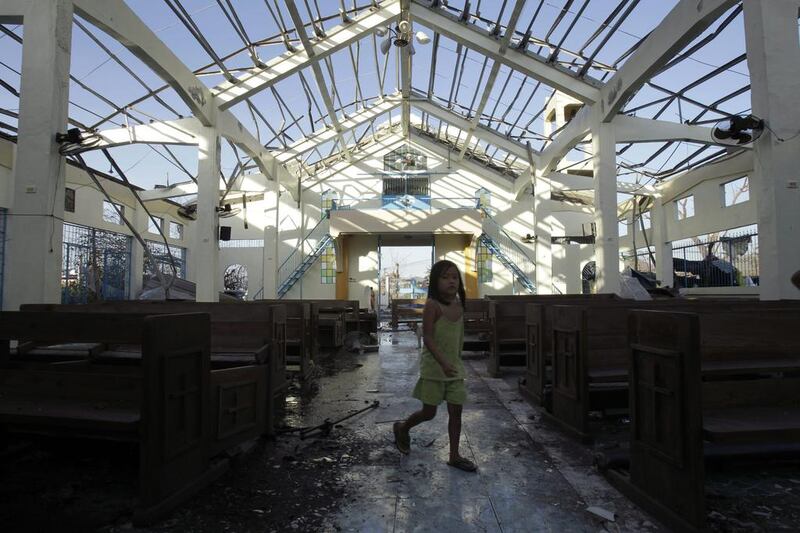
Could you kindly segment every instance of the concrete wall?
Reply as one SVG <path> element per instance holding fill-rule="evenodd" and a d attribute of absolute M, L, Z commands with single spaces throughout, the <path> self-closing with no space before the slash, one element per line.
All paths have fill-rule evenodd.
<path fill-rule="evenodd" d="M 377 237 L 369 235 L 353 235 L 348 238 L 349 270 L 349 299 L 359 299 L 361 308 L 369 308 L 369 287 L 373 288 L 377 295 L 378 289 L 378 264 Z"/>
<path fill-rule="evenodd" d="M 13 175 L 12 171 L 14 162 L 14 157 L 16 148 L 16 144 L 0 139 L 0 208 L 9 208 L 13 201 Z"/>
<path fill-rule="evenodd" d="M 66 187 L 75 190 L 75 212 L 64 212 L 64 222 L 106 230 L 131 236 L 134 234 L 123 224 L 114 224 L 103 220 L 103 202 L 106 198 L 86 173 L 75 166 L 66 165 Z M 187 248 L 187 280 L 194 280 L 191 250 L 193 246 L 194 234 L 191 221 L 183 219 L 177 215 L 177 205 L 167 201 L 157 200 L 146 203 L 148 208 L 154 216 L 162 218 L 164 222 L 163 228 L 169 245 Z M 13 216 L 13 187 L 12 176 L 16 143 L 0 138 L 0 207 L 9 209 L 9 216 Z M 97 175 L 114 202 L 124 206 L 125 217 L 136 226 L 137 212 L 141 208 L 134 195 L 125 184 L 113 178 Z M 176 222 L 183 225 L 183 239 L 173 239 L 169 237 L 169 222 Z M 159 233 L 150 233 L 146 226 L 139 231 L 144 240 L 162 242 Z M 141 282 L 131 279 L 131 294 L 132 298 Z M 8 254 L 6 262 L 15 260 Z M 57 236 L 57 242 L 61 241 L 61 236 Z M 10 240 L 14 235 L 6 235 Z M 130 265 L 133 272 L 134 265 Z"/>
<path fill-rule="evenodd" d="M 278 265 L 282 263 L 295 249 L 300 241 L 320 220 L 322 195 L 329 190 L 334 191 L 338 204 L 367 210 L 357 214 L 340 212 L 333 216 L 351 220 L 346 231 L 355 231 L 354 225 L 375 234 L 382 228 L 388 233 L 403 231 L 400 227 L 387 226 L 384 221 L 386 210 L 377 210 L 381 206 L 383 155 L 406 144 L 400 136 L 389 135 L 358 152 L 353 162 L 341 162 L 303 181 L 299 206 L 286 192 L 281 195 L 279 208 Z M 412 137 L 411 145 L 426 155 L 431 178 L 432 205 L 436 208 L 453 208 L 474 205 L 475 192 L 481 188 L 489 189 L 495 218 L 505 231 L 521 242 L 522 236 L 533 231 L 532 198 L 527 196 L 517 203 L 511 191 L 511 182 L 471 163 L 456 163 L 454 154 L 449 165 L 446 157 L 414 142 Z M 368 304 L 366 287 L 377 282 L 377 240 L 375 236 L 360 235 L 349 240 L 348 251 L 350 270 L 349 297 Z M 334 298 L 336 286 L 321 284 L 319 260 L 309 269 L 304 277 L 286 295 L 291 298 Z M 264 210 L 264 201 L 248 205 L 249 231 L 244 230 L 241 217 L 223 220 L 223 224 L 232 226 L 232 239 L 262 239 L 264 223 L 257 218 Z M 493 281 L 479 285 L 480 294 L 507 294 L 512 292 L 511 277 L 505 268 L 495 259 Z M 445 239 L 446 254 L 455 257 L 462 269 L 464 264 L 464 237 L 456 234 L 453 239 Z M 252 268 L 247 261 L 258 261 L 252 253 L 234 248 L 225 250 L 225 263 L 239 262 L 247 265 L 249 274 Z M 454 231 L 480 233 L 480 221 L 471 207 L 467 227 L 452 227 Z M 420 210 L 398 211 L 390 213 L 394 219 L 406 217 L 427 217 L 426 212 Z M 421 220 L 418 227 L 428 232 L 441 231 L 446 224 L 431 225 Z M 258 290 L 250 273 L 251 295 Z M 307 254 L 316 242 L 310 242 L 305 248 Z M 334 229 L 342 229 L 336 220 L 331 223 Z M 528 247 L 529 255 L 533 258 L 533 249 Z M 364 221 L 372 224 L 367 228 Z"/>
<path fill-rule="evenodd" d="M 728 207 L 724 207 L 722 185 L 750 173 L 742 170 L 731 172 L 722 168 L 723 174 L 717 177 L 706 171 L 702 180 L 695 179 L 695 175 L 688 174 L 665 187 L 663 200 L 665 208 L 667 241 L 672 242 L 687 238 L 749 225 L 757 223 L 757 212 L 751 189 L 750 200 Z M 694 216 L 682 220 L 678 219 L 676 201 L 689 196 L 694 195 Z M 630 250 L 633 245 L 633 227 L 629 227 L 628 235 L 620 238 L 621 249 Z M 644 237 L 637 221 L 635 226 L 636 248 L 642 248 L 646 245 Z M 646 232 L 648 240 L 652 245 L 652 226 Z"/>
<path fill-rule="evenodd" d="M 448 260 L 456 264 L 461 272 L 463 281 L 466 266 L 464 249 L 465 247 L 465 237 L 461 235 L 452 235 L 445 234 L 434 236 L 434 254 L 436 261 L 444 260 Z"/>
<path fill-rule="evenodd" d="M 75 189 L 75 213 L 65 212 L 65 222 L 93 227 L 129 235 L 133 235 L 124 224 L 114 224 L 103 220 L 103 202 L 106 198 L 84 171 L 68 165 L 66 179 L 67 187 Z M 177 215 L 177 205 L 162 201 L 152 201 L 145 204 L 152 214 L 163 219 L 164 223 L 163 229 L 168 241 L 171 245 L 190 248 L 193 243 L 192 221 L 185 220 Z M 104 180 L 103 186 L 115 201 L 124 206 L 126 218 L 133 221 L 135 212 L 142 207 L 131 192 L 124 184 L 114 181 Z M 183 225 L 183 239 L 170 239 L 169 234 L 169 222 L 175 222 Z M 162 242 L 159 233 L 152 233 L 146 230 L 140 234 L 144 239 Z"/>

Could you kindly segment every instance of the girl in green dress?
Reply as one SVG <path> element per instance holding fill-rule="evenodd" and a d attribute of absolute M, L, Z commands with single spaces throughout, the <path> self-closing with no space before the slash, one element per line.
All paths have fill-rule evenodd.
<path fill-rule="evenodd" d="M 463 318 L 465 302 L 465 291 L 460 272 L 455 264 L 444 259 L 433 265 L 430 276 L 427 301 L 423 313 L 423 340 L 424 346 L 420 362 L 420 376 L 412 395 L 423 403 L 422 408 L 408 417 L 405 421 L 394 423 L 395 442 L 399 451 L 405 454 L 410 452 L 410 429 L 435 417 L 438 405 L 443 401 L 447 402 L 449 418 L 448 427 L 450 450 L 449 465 L 466 471 L 475 472 L 476 465 L 459 454 L 462 408 L 466 399 L 465 372 L 461 355 L 463 344 Z"/>

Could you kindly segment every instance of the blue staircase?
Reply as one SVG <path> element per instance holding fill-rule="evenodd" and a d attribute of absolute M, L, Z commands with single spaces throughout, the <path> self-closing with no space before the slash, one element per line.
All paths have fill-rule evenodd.
<path fill-rule="evenodd" d="M 510 271 L 512 272 L 519 283 L 531 294 L 536 294 L 535 285 L 525 273 L 506 255 L 498 244 L 486 233 L 482 233 L 479 238 L 480 242 Z"/>
<path fill-rule="evenodd" d="M 320 238 L 316 245 L 310 254 L 304 257 L 302 260 L 280 284 L 277 291 L 277 298 L 283 298 L 299 279 L 300 280 L 303 276 L 322 254 L 327 246 L 334 241 L 330 234 L 325 233 Z M 285 268 L 299 251 L 295 250 L 291 256 L 280 266 L 279 273 Z"/>

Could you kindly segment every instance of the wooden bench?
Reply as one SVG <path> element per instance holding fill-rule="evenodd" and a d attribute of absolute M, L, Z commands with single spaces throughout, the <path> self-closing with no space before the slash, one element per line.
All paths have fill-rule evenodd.
<path fill-rule="evenodd" d="M 613 305 L 629 308 L 636 307 L 671 306 L 682 307 L 703 303 L 710 305 L 717 303 L 727 305 L 739 303 L 755 302 L 751 299 L 713 299 L 691 300 L 679 298 L 662 299 L 651 301 L 640 301 L 624 300 L 612 295 L 560 295 L 556 297 L 537 299 L 527 296 L 523 297 L 534 303 L 526 303 L 526 375 L 520 390 L 532 403 L 545 406 L 549 409 L 551 405 L 551 383 L 553 348 L 553 306 L 560 305 L 606 306 Z M 620 339 L 624 336 L 619 331 Z"/>
<path fill-rule="evenodd" d="M 288 386 L 286 375 L 286 313 L 284 305 L 263 305 L 238 302 L 208 303 L 185 301 L 156 301 L 130 300 L 69 305 L 45 304 L 23 305 L 20 310 L 31 311 L 70 313 L 134 313 L 148 315 L 198 312 L 207 313 L 211 321 L 211 364 L 213 368 L 227 368 L 251 365 L 266 365 L 268 369 L 270 399 L 267 411 L 272 428 L 273 402 L 281 403 Z M 123 363 L 127 360 L 137 360 L 140 356 L 138 350 L 128 350 L 118 347 L 112 350 L 102 346 L 101 352 L 93 357 L 108 363 Z M 26 357 L 59 357 L 60 349 L 50 350 L 41 347 Z"/>
<path fill-rule="evenodd" d="M 359 310 L 359 331 L 368 335 L 373 334 L 377 334 L 378 328 L 378 320 L 377 313 L 373 310 L 361 308 Z"/>
<path fill-rule="evenodd" d="M 615 294 L 597 294 L 595 295 L 492 295 L 486 297 L 490 302 L 490 308 L 489 312 L 492 331 L 491 336 L 492 340 L 487 367 L 488 373 L 493 377 L 500 375 L 501 366 L 528 366 L 528 346 L 530 342 L 530 333 L 526 319 L 527 311 L 527 305 L 533 303 L 555 303 L 563 302 L 568 303 L 587 300 L 606 301 L 619 299 Z"/>
<path fill-rule="evenodd" d="M 695 531 L 705 528 L 706 516 L 704 492 L 705 458 L 711 455 L 722 455 L 729 459 L 741 453 L 763 457 L 787 445 L 797 453 L 800 442 L 800 331 L 800 309 L 791 310 L 727 311 L 704 315 L 661 311 L 636 311 L 631 313 L 629 330 L 631 387 L 630 392 L 631 417 L 629 475 L 608 471 L 609 479 L 632 499 L 676 530 Z"/>
<path fill-rule="evenodd" d="M 490 319 L 490 304 L 489 300 L 483 299 L 470 299 L 468 298 L 465 303 L 464 316 L 464 335 L 463 350 L 468 351 L 477 351 L 489 353 L 491 346 L 492 323 Z"/>
<path fill-rule="evenodd" d="M 553 306 L 550 334 L 553 346 L 552 369 L 552 415 L 555 421 L 584 440 L 590 439 L 589 412 L 613 409 L 626 409 L 628 405 L 628 381 L 629 351 L 627 341 L 628 316 L 633 309 L 664 309 L 674 311 L 689 311 L 697 313 L 710 324 L 704 331 L 703 344 L 710 346 L 718 339 L 711 337 L 716 330 L 714 321 L 717 314 L 736 311 L 757 313 L 777 309 L 800 309 L 797 304 L 789 302 L 761 302 L 753 300 L 710 300 L 696 301 L 665 300 L 636 302 L 619 301 L 576 306 Z M 737 355 L 732 358 L 716 363 L 703 370 L 707 372 L 723 372 L 735 369 Z M 539 377 L 546 372 L 543 357 L 532 362 L 537 365 Z M 723 350 L 726 355 L 734 352 Z"/>
<path fill-rule="evenodd" d="M 416 324 L 421 322 L 424 308 L 427 298 L 420 298 L 418 299 L 393 299 L 391 303 L 391 321 L 390 323 L 392 330 L 397 330 L 400 324 Z"/>
<path fill-rule="evenodd" d="M 324 348 L 330 351 L 343 347 L 345 334 L 350 331 L 357 331 L 361 328 L 359 312 L 359 302 L 355 300 L 317 299 L 303 299 L 301 300 L 278 300 L 282 302 L 287 301 L 307 303 L 311 306 L 311 327 L 314 347 L 313 352 L 316 358 L 320 353 L 320 348 Z"/>
<path fill-rule="evenodd" d="M 139 478 L 139 499 L 134 516 L 135 523 L 146 523 L 164 514 L 220 474 L 227 462 L 213 459 L 219 452 L 265 432 L 268 373 L 264 365 L 215 370 L 210 369 L 210 320 L 208 314 L 156 315 L 101 313 L 3 312 L 0 316 L 0 424 L 7 430 L 62 436 L 106 439 L 138 443 L 140 451 Z M 40 344 L 89 343 L 137 345 L 140 349 L 140 365 L 103 364 L 87 358 L 52 363 L 24 361 L 11 345 L 33 341 Z"/>
<path fill-rule="evenodd" d="M 310 303 L 300 300 L 269 299 L 242 302 L 238 304 L 249 306 L 280 305 L 284 306 L 286 315 L 286 353 L 287 371 L 294 373 L 303 381 L 310 377 L 313 366 L 312 361 L 318 357 L 315 350 Z"/>

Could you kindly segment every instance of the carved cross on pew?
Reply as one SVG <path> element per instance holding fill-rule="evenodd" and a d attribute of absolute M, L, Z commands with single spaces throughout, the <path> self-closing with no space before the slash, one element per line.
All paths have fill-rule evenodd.
<path fill-rule="evenodd" d="M 557 387 L 570 390 L 575 386 L 571 378 L 577 371 L 577 332 L 573 331 L 555 330 L 555 339 L 556 347 L 554 356 L 560 360 L 555 363 L 560 370 L 556 378 Z M 573 392 L 577 395 L 577 390 Z"/>
<path fill-rule="evenodd" d="M 195 385 L 187 386 L 188 377 L 186 372 L 182 372 L 178 377 L 179 387 L 170 391 L 168 397 L 170 401 L 177 400 L 179 403 L 179 411 L 180 415 L 176 423 L 176 429 L 187 431 L 188 403 L 190 397 L 194 397 L 199 393 L 199 388 Z"/>
<path fill-rule="evenodd" d="M 678 358 L 673 354 L 662 354 L 644 353 L 640 351 L 634 354 L 636 363 L 635 380 L 637 398 L 636 425 L 636 432 L 641 442 L 669 456 L 678 461 L 681 451 L 673 445 L 680 442 L 678 422 L 680 406 L 676 402 L 677 397 L 675 389 L 678 372 Z"/>
<path fill-rule="evenodd" d="M 232 427 L 236 427 L 240 424 L 239 415 L 242 411 L 250 410 L 253 406 L 249 403 L 240 403 L 240 392 L 238 389 L 232 391 L 232 406 L 227 408 L 226 409 L 226 413 L 231 416 Z"/>

